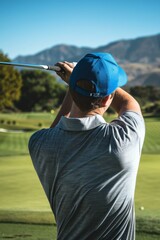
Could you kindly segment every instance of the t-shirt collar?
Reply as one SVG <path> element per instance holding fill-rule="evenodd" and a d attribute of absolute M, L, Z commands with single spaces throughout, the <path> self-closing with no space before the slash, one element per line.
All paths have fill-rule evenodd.
<path fill-rule="evenodd" d="M 97 114 L 98 115 L 83 117 L 85 118 L 67 118 L 63 116 L 62 116 L 60 121 L 58 125 L 60 129 L 71 131 L 84 131 L 92 129 L 97 127 L 103 124 L 106 124 L 106 122 L 102 116 Z"/>

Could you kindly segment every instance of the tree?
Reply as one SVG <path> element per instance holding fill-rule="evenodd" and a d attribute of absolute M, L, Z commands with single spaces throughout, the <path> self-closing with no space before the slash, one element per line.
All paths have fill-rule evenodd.
<path fill-rule="evenodd" d="M 1 65 L 0 68 L 0 110 L 3 110 L 7 108 L 13 108 L 14 106 L 14 102 L 18 100 L 19 100 L 21 91 L 22 81 L 20 73 L 12 67 L 10 66 Z M 10 59 L 5 55 L 1 52 L 0 53 L 0 61 L 10 61 Z"/>
<path fill-rule="evenodd" d="M 23 70 L 21 71 L 22 81 L 22 88 L 21 97 L 19 101 L 16 105 L 19 109 L 26 112 L 33 111 L 39 111 L 50 110 L 59 106 L 61 103 L 66 91 L 66 88 L 64 84 L 62 84 L 58 83 L 54 76 L 47 72 L 38 70 Z"/>

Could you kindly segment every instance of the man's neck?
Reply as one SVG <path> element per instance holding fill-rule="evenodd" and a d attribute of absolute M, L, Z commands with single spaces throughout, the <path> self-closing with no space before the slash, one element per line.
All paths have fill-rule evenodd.
<path fill-rule="evenodd" d="M 72 105 L 71 112 L 69 117 L 74 118 L 81 118 L 85 117 L 92 116 L 99 114 L 99 115 L 103 116 L 103 115 L 106 110 L 105 108 L 98 108 L 91 111 L 84 112 L 82 111 L 73 103 Z"/>

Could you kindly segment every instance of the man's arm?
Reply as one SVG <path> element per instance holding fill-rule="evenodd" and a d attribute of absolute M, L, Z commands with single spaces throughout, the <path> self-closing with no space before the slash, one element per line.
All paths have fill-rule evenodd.
<path fill-rule="evenodd" d="M 66 94 L 61 107 L 55 119 L 51 125 L 50 128 L 52 128 L 56 126 L 62 116 L 64 116 L 68 117 L 70 114 L 70 113 L 72 106 L 73 101 L 69 91 L 69 89 Z M 56 64 L 63 70 L 57 73 L 62 79 L 63 80 L 68 84 L 70 76 L 73 70 L 74 66 L 74 64 L 73 63 L 65 62 L 60 62 Z"/>
<path fill-rule="evenodd" d="M 50 128 L 52 128 L 56 126 L 62 116 L 64 116 L 68 117 L 70 114 L 71 109 L 73 101 L 72 102 L 72 98 L 70 94 L 69 89 L 66 94 L 61 107 L 55 119 L 51 125 Z"/>
<path fill-rule="evenodd" d="M 128 111 L 132 111 L 137 113 L 141 115 L 142 114 L 141 111 L 140 107 L 138 103 L 132 96 L 122 89 L 120 88 L 118 88 L 115 92 L 111 106 L 112 106 L 114 110 L 118 113 L 119 116 L 122 115 L 123 112 Z"/>

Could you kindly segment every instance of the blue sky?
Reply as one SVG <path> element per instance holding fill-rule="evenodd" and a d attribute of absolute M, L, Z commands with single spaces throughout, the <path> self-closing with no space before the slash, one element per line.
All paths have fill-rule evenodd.
<path fill-rule="evenodd" d="M 132 1 L 126 0 L 81 0 L 77 1 L 69 0 L 0 0 L 0 49 L 12 59 L 19 55 L 26 55 L 33 54 L 61 43 L 83 47 L 81 46 L 96 47 L 101 46 L 116 40 L 125 39 L 130 39 L 142 36 L 154 35 L 155 34 L 160 33 L 160 0 L 136 0 Z"/>

